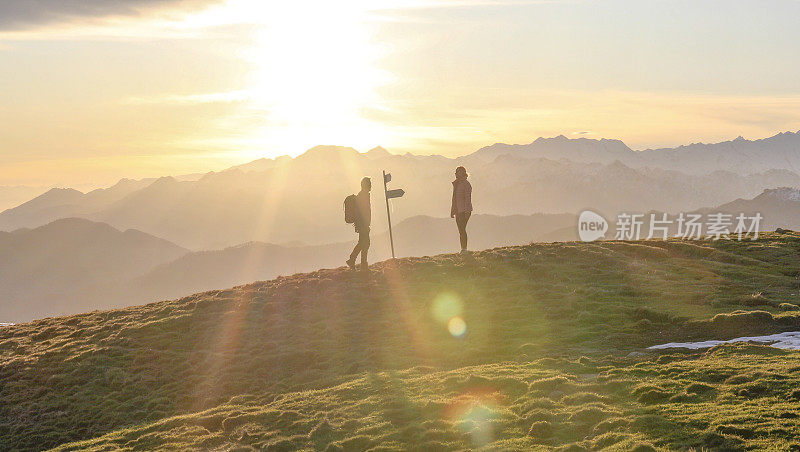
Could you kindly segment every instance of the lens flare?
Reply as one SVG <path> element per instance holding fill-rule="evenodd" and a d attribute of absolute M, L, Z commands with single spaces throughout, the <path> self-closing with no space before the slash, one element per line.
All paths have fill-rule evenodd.
<path fill-rule="evenodd" d="M 489 386 L 475 386 L 454 397 L 445 409 L 443 414 L 445 419 L 455 423 L 458 429 L 469 435 L 473 446 L 478 448 L 483 447 L 495 440 L 495 426 L 494 422 L 500 415 L 500 411 L 508 402 L 508 397 L 496 388 Z"/>
<path fill-rule="evenodd" d="M 463 419 L 468 421 L 468 425 L 472 427 L 469 432 L 473 445 L 480 447 L 488 444 L 492 441 L 493 437 L 492 425 L 491 421 L 497 417 L 496 411 L 491 407 L 483 405 L 476 405 L 463 415 Z"/>
<path fill-rule="evenodd" d="M 431 314 L 435 320 L 444 325 L 452 336 L 458 338 L 462 337 L 466 332 L 466 323 L 463 317 L 463 303 L 460 297 L 456 294 L 452 292 L 443 292 L 438 294 L 431 305 Z"/>
<path fill-rule="evenodd" d="M 457 337 L 462 337 L 466 332 L 467 327 L 465 321 L 461 317 L 457 316 L 452 318 L 448 321 L 447 326 L 448 330 L 452 336 Z"/>
<path fill-rule="evenodd" d="M 442 323 L 446 323 L 451 319 L 458 316 L 462 316 L 463 304 L 459 296 L 451 292 L 442 292 L 436 296 L 431 306 L 433 318 Z"/>

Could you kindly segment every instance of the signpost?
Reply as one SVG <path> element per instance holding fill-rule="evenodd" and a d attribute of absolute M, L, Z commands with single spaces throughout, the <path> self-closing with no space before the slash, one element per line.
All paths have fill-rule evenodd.
<path fill-rule="evenodd" d="M 387 216 L 389 228 L 390 240 L 392 255 L 393 260 L 395 258 L 395 254 L 394 250 L 392 230 L 391 219 L 389 205 L 389 199 L 394 198 L 398 198 L 402 197 L 405 193 L 403 189 L 395 189 L 389 190 L 387 185 L 391 180 L 391 173 L 387 174 L 384 170 L 383 172 L 384 191 L 385 195 L 387 212 Z"/>

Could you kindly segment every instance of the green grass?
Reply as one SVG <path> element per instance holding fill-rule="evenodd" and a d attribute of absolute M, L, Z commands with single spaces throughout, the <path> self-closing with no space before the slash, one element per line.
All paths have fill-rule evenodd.
<path fill-rule="evenodd" d="M 368 277 L 336 268 L 131 308 L 50 319 L 0 329 L 0 444 L 19 449 L 66 448 L 254 448 L 343 450 L 504 448 L 615 447 L 622 450 L 655 448 L 786 448 L 799 432 L 796 419 L 785 414 L 797 410 L 800 393 L 793 395 L 800 354 L 761 347 L 726 346 L 706 354 L 625 356 L 662 342 L 710 339 L 800 329 L 800 312 L 786 305 L 799 305 L 800 235 L 771 233 L 754 242 L 623 242 L 543 244 L 487 250 L 467 258 L 451 255 L 406 259 L 379 264 Z M 460 338 L 449 334 L 446 321 L 454 316 L 463 317 L 467 330 Z"/>
<path fill-rule="evenodd" d="M 356 450 L 444 450 L 472 448 L 530 450 L 572 446 L 574 450 L 609 448 L 618 450 L 687 449 L 727 449 L 758 448 L 780 450 L 800 447 L 797 390 L 800 384 L 800 354 L 775 350 L 762 346 L 725 345 L 703 354 L 668 356 L 636 363 L 623 359 L 543 359 L 531 362 L 490 364 L 441 372 L 425 367 L 393 372 L 367 372 L 339 385 L 320 390 L 285 393 L 279 397 L 243 396 L 207 411 L 178 416 L 114 432 L 99 438 L 63 446 L 60 450 L 87 450 L 172 448 L 177 449 Z"/>

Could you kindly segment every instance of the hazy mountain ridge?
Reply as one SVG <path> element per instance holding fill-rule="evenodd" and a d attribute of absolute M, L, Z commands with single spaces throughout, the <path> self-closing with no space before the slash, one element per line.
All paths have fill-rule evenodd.
<path fill-rule="evenodd" d="M 88 309 L 121 306 L 176 297 L 189 293 L 242 284 L 294 273 L 341 266 L 353 245 L 353 239 L 320 245 L 283 246 L 259 242 L 250 242 L 218 250 L 191 252 L 137 230 L 118 231 L 107 225 L 67 218 L 34 230 L 25 229 L 0 233 L 0 256 L 6 264 L 1 294 L 9 301 L 0 312 L 0 318 L 7 321 L 23 321 L 38 316 L 78 312 Z M 470 242 L 472 250 L 542 241 L 576 240 L 576 216 L 571 214 L 549 215 L 545 214 L 498 216 L 475 214 L 470 223 Z M 751 199 L 740 199 L 711 208 L 698 209 L 698 213 L 762 214 L 761 232 L 777 228 L 800 229 L 800 189 L 784 187 L 766 190 Z M 416 216 L 398 222 L 394 227 L 395 246 L 398 257 L 432 255 L 458 249 L 457 236 L 451 219 Z M 388 233 L 376 227 L 373 231 L 370 259 L 374 262 L 390 258 Z M 141 247 L 141 243 L 149 243 L 151 247 L 163 247 L 171 253 L 166 257 L 147 260 L 139 266 L 131 261 L 132 248 Z M 153 189 L 172 187 L 184 194 L 197 189 L 194 185 L 164 177 Z M 586 166 L 616 175 L 627 175 L 633 170 L 620 163 L 606 167 Z M 606 238 L 614 238 L 616 211 L 601 211 L 611 223 Z M 240 173 L 206 175 L 226 183 L 228 177 L 242 178 Z M 542 161 L 550 174 L 563 165 L 559 162 Z M 42 248 L 54 253 L 56 258 L 33 259 L 43 253 Z M 647 235 L 649 218 L 648 214 L 643 218 L 642 239 Z M 496 163 L 515 163 L 513 157 L 500 157 Z M 119 240 L 110 244 L 102 236 L 113 235 Z M 352 228 L 343 224 L 344 231 L 352 238 Z M 672 220 L 683 209 L 670 212 Z M 677 231 L 674 223 L 670 228 L 670 236 Z M 652 213 L 643 209 L 627 213 Z M 721 171 L 717 177 L 731 177 Z M 87 256 L 94 256 L 95 260 L 85 261 Z M 659 219 L 661 211 L 654 211 Z M 130 196 L 143 196 L 138 192 Z M 145 200 L 156 199 L 148 195 Z"/>
<path fill-rule="evenodd" d="M 753 142 L 741 139 L 710 145 L 692 145 L 671 149 L 634 151 L 618 140 L 569 139 L 563 136 L 538 139 L 527 145 L 496 144 L 459 158 L 392 154 L 380 147 L 364 153 L 342 146 L 317 146 L 294 158 L 259 159 L 246 164 L 192 178 L 163 177 L 155 180 L 123 181 L 110 188 L 85 193 L 64 189 L 52 190 L 20 206 L 0 213 L 0 229 L 11 230 L 22 227 L 35 227 L 58 218 L 75 216 L 108 223 L 119 229 L 138 229 L 194 250 L 219 249 L 250 241 L 289 243 L 298 241 L 314 245 L 350 240 L 353 232 L 342 222 L 341 203 L 345 195 L 357 191 L 359 179 L 365 175 L 373 176 L 373 220 L 377 230 L 386 229 L 380 182 L 381 170 L 393 173 L 392 187 L 405 189 L 406 197 L 392 202 L 396 222 L 417 215 L 440 217 L 448 215 L 453 168 L 463 164 L 472 174 L 476 213 L 503 215 L 543 213 L 575 213 L 587 208 L 608 212 L 627 211 L 687 211 L 725 203 L 734 198 L 752 198 L 764 190 L 781 186 L 800 187 L 800 174 L 787 170 L 800 160 L 800 133 L 789 132 Z M 746 159 L 730 157 L 731 152 Z"/>
<path fill-rule="evenodd" d="M 119 306 L 114 297 L 105 298 L 133 275 L 140 274 L 158 264 L 172 260 L 186 253 L 185 249 L 167 241 L 139 231 L 129 230 L 121 232 L 108 225 L 77 218 L 67 218 L 33 229 L 23 229 L 0 235 L 0 300 L 0 318 L 4 321 L 18 321 L 52 315 Z"/>
<path fill-rule="evenodd" d="M 741 174 L 747 174 L 766 171 L 772 169 L 784 169 L 800 174 L 800 131 L 794 132 L 786 131 L 764 139 L 748 140 L 741 137 L 725 142 L 709 144 L 697 143 L 677 147 L 642 151 L 639 155 L 642 163 L 665 168 L 679 169 L 688 172 L 706 172 L 710 169 L 724 169 Z"/>
<path fill-rule="evenodd" d="M 597 140 L 584 138 L 570 139 L 562 135 L 552 138 L 541 137 L 529 144 L 512 144 L 498 143 L 480 149 L 466 157 L 473 158 L 478 158 L 488 162 L 501 155 L 516 155 L 531 158 L 543 158 L 553 160 L 559 160 L 564 159 L 576 162 L 593 163 L 610 163 L 616 160 L 626 160 L 634 151 L 619 140 L 601 139 Z"/>
<path fill-rule="evenodd" d="M 187 181 L 168 177 L 150 181 L 131 182 L 88 194 L 49 192 L 21 206 L 0 213 L 0 229 L 11 230 L 21 227 L 34 227 L 60 217 L 78 216 L 111 224 L 120 229 L 136 228 L 194 250 L 217 249 L 252 241 L 287 243 L 298 241 L 314 245 L 350 240 L 353 232 L 342 222 L 341 202 L 345 195 L 357 191 L 359 179 L 365 175 L 373 176 L 373 220 L 378 231 L 386 228 L 380 179 L 382 169 L 393 173 L 392 187 L 405 189 L 406 197 L 392 202 L 396 222 L 417 215 L 448 216 L 453 168 L 464 164 L 472 175 L 475 212 L 500 215 L 577 212 L 589 207 L 601 211 L 687 211 L 759 195 L 763 190 L 780 186 L 800 187 L 800 175 L 781 167 L 743 175 L 740 168 L 767 168 L 777 161 L 766 147 L 759 164 L 749 164 L 727 157 L 726 165 L 698 175 L 700 163 L 687 172 L 651 165 L 654 161 L 672 167 L 697 152 L 660 150 L 636 152 L 617 140 L 568 139 L 563 137 L 541 138 L 528 145 L 494 145 L 459 158 L 391 154 L 379 147 L 364 153 L 342 146 L 317 146 L 294 158 L 261 159 Z M 784 162 L 792 154 L 790 143 L 800 142 L 799 134 L 788 133 L 755 142 L 736 140 L 738 149 L 774 145 Z M 716 156 L 731 144 L 705 145 Z M 602 163 L 591 161 L 597 155 Z"/>
<path fill-rule="evenodd" d="M 69 188 L 53 188 L 31 200 L 13 208 L 0 212 L 0 228 L 10 230 L 25 227 L 36 227 L 64 217 L 85 216 L 112 204 L 122 199 L 128 195 L 146 187 L 152 183 L 153 179 L 132 180 L 128 179 L 122 179 L 111 187 L 93 190 L 85 193 Z"/>
<path fill-rule="evenodd" d="M 47 188 L 30 186 L 0 186 L 0 212 L 19 205 L 47 191 Z"/>
<path fill-rule="evenodd" d="M 64 219 L 33 230 L 24 229 L 0 234 L 0 258 L 9 268 L 0 264 L 0 297 L 7 301 L 0 308 L 0 320 L 17 322 L 47 316 L 82 312 L 86 310 L 117 307 L 177 297 L 190 293 L 237 285 L 305 271 L 342 266 L 354 243 L 350 241 L 324 245 L 288 246 L 251 242 L 219 250 L 191 252 L 137 230 L 119 231 L 106 224 L 80 219 Z M 545 238 L 552 240 L 572 240 L 576 239 L 573 215 L 493 216 L 475 215 L 471 230 L 473 249 L 525 244 Z M 397 256 L 431 255 L 458 249 L 458 238 L 451 220 L 447 218 L 413 217 L 395 225 L 394 236 Z M 391 257 L 388 232 L 375 230 L 369 255 L 372 263 Z"/>
<path fill-rule="evenodd" d="M 84 192 L 71 188 L 52 188 L 38 196 L 19 205 L 0 212 L 0 229 L 12 230 L 24 227 L 37 227 L 61 218 L 72 217 L 83 217 L 87 218 L 92 214 L 123 200 L 128 196 L 145 189 L 160 179 L 154 178 L 133 179 L 123 178 L 110 187 L 96 189 Z M 180 181 L 191 181 L 198 180 L 202 175 L 190 174 L 178 176 L 167 176 L 168 179 Z"/>
<path fill-rule="evenodd" d="M 752 199 L 739 199 L 713 208 L 703 209 L 699 212 L 708 213 L 714 213 L 718 212 L 732 215 L 735 223 L 735 217 L 742 213 L 748 216 L 759 214 L 763 217 L 760 224 L 760 230 L 773 230 L 780 228 L 794 230 L 800 230 L 800 190 L 792 187 L 780 187 L 775 189 L 768 189 Z"/>
<path fill-rule="evenodd" d="M 671 148 L 649 149 L 636 152 L 619 140 L 577 138 L 569 139 L 562 135 L 554 138 L 540 138 L 527 145 L 511 145 L 500 143 L 480 149 L 471 156 L 490 160 L 499 155 L 513 154 L 528 158 L 564 159 L 577 162 L 598 163 L 607 164 L 617 160 L 633 168 L 659 168 L 678 171 L 693 175 L 700 175 L 722 170 L 745 176 L 775 169 L 782 169 L 800 174 L 800 131 L 796 132 L 783 132 L 768 138 L 749 140 L 739 137 L 733 140 L 711 144 L 697 143 Z"/>
<path fill-rule="evenodd" d="M 510 214 L 527 207 L 526 213 L 539 212 L 578 212 L 586 208 L 608 211 L 686 211 L 730 201 L 735 193 L 740 197 L 752 197 L 766 189 L 781 185 L 800 186 L 800 176 L 787 171 L 777 170 L 747 176 L 721 171 L 699 176 L 655 168 L 634 169 L 617 160 L 609 164 L 574 163 L 563 160 L 558 162 L 544 159 L 525 159 L 509 156 L 501 156 L 474 174 L 474 185 L 485 190 L 480 196 L 489 198 L 484 200 L 497 214 Z"/>
<path fill-rule="evenodd" d="M 688 233 L 686 227 L 679 232 L 678 214 L 700 214 L 699 223 L 702 227 L 700 233 L 701 238 L 708 238 L 708 222 L 711 221 L 710 215 L 722 214 L 728 216 L 720 219 L 722 225 L 728 229 L 730 239 L 738 240 L 736 229 L 739 222 L 737 218 L 743 214 L 743 237 L 753 237 L 746 232 L 754 224 L 756 215 L 762 216 L 756 223 L 760 234 L 781 229 L 795 231 L 800 230 L 800 189 L 788 187 L 780 187 L 775 189 L 767 189 L 751 199 L 742 198 L 716 206 L 690 210 L 662 211 L 658 210 L 622 211 L 614 211 L 598 212 L 609 222 L 609 227 L 604 237 L 605 240 L 616 240 L 618 214 L 643 215 L 635 220 L 641 224 L 639 238 L 646 239 L 650 231 L 651 218 L 661 222 L 665 214 L 668 224 L 656 224 L 657 228 L 667 227 L 667 237 L 679 237 Z M 664 234 L 661 229 L 654 229 L 654 238 L 661 240 Z M 630 227 L 626 227 L 625 231 L 630 232 Z M 547 240 L 547 236 L 543 236 L 543 240 Z"/>

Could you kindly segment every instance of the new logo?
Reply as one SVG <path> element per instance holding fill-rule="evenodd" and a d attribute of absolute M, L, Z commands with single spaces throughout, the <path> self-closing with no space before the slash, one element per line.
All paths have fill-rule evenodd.
<path fill-rule="evenodd" d="M 591 242 L 603 237 L 608 230 L 609 226 L 607 221 L 599 214 L 589 210 L 581 212 L 578 219 L 578 234 L 580 239 L 585 242 Z"/>

